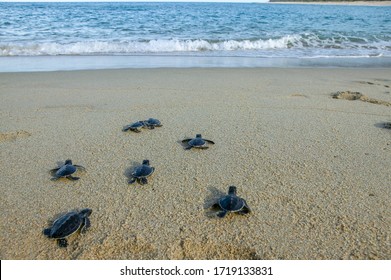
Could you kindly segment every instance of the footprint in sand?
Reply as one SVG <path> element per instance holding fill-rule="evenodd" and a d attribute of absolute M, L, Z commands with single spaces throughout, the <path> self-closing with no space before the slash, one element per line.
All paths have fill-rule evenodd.
<path fill-rule="evenodd" d="M 381 81 L 379 82 L 387 82 L 390 80 L 384 79 L 376 79 L 376 81 L 375 79 L 376 83 L 374 82 L 364 81 L 359 81 L 358 83 L 371 85 L 382 86 L 388 88 L 389 88 L 391 87 L 387 84 L 377 83 L 377 82 Z"/>
<path fill-rule="evenodd" d="M 339 91 L 335 93 L 332 93 L 332 97 L 335 99 L 355 100 L 356 100 L 360 99 L 363 95 L 359 92 L 355 92 L 347 91 L 341 92 Z"/>
<path fill-rule="evenodd" d="M 368 97 L 359 92 L 343 91 L 344 92 L 339 91 L 335 93 L 333 93 L 331 94 L 332 98 L 336 99 L 355 100 L 359 100 L 365 102 L 367 102 L 380 105 L 391 106 L 391 102 L 389 102 Z"/>
<path fill-rule="evenodd" d="M 308 98 L 308 96 L 300 93 L 294 93 L 288 96 L 291 97 L 299 97 Z"/>
<path fill-rule="evenodd" d="M 0 142 L 14 141 L 15 140 L 18 138 L 26 138 L 32 135 L 30 133 L 26 131 L 21 130 L 19 131 L 15 131 L 3 133 L 0 133 Z"/>

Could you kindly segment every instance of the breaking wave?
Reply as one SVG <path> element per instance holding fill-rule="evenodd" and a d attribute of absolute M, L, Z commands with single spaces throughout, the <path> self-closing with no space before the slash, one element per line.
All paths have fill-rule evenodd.
<path fill-rule="evenodd" d="M 0 43 L 0 56 L 28 56 L 59 55 L 118 55 L 176 53 L 186 54 L 203 53 L 211 52 L 224 55 L 242 55 L 245 53 L 257 56 L 268 56 L 272 55 L 279 56 L 317 56 L 321 55 L 328 56 L 331 54 L 335 55 L 335 49 L 343 56 L 391 56 L 391 48 L 386 42 L 378 41 L 369 42 L 366 40 L 358 38 L 352 38 L 334 37 L 322 39 L 315 35 L 311 34 L 306 34 L 302 35 L 288 35 L 278 38 L 251 40 L 231 40 L 217 41 L 198 39 L 189 40 L 171 39 L 163 39 L 139 41 L 84 41 L 69 43 L 46 42 L 40 43 Z"/>
<path fill-rule="evenodd" d="M 63 44 L 57 43 L 41 43 L 19 44 L 14 43 L 6 44 L 0 44 L 0 56 L 21 56 L 26 55 L 30 56 L 47 55 L 82 55 L 105 54 L 126 54 L 149 53 L 184 52 L 228 51 L 249 50 L 279 49 L 288 48 L 294 44 L 299 39 L 295 36 L 286 36 L 278 39 L 260 40 L 240 40 L 242 41 L 231 40 L 216 42 L 204 40 L 180 40 L 176 39 L 168 40 L 157 40 L 141 41 L 119 42 L 91 41 L 70 43 Z"/>

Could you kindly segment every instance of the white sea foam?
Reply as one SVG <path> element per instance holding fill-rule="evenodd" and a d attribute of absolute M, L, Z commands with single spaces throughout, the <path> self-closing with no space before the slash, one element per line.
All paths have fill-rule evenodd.
<path fill-rule="evenodd" d="M 180 40 L 176 39 L 166 40 L 161 39 L 157 40 L 143 41 L 118 42 L 90 41 L 62 44 L 58 43 L 37 43 L 31 44 L 27 43 L 23 44 L 19 43 L 0 44 L 0 56 L 16 56 L 63 55 L 78 55 L 101 54 L 121 54 L 154 53 L 177 52 L 195 52 L 218 51 L 264 50 L 273 49 L 285 49 L 297 44 L 301 37 L 297 35 L 289 35 L 281 38 L 264 40 L 229 40 L 216 42 L 204 40 Z"/>
<path fill-rule="evenodd" d="M 202 55 L 211 52 L 215 55 L 221 55 L 240 56 L 245 55 L 256 56 L 299 57 L 306 56 L 308 57 L 321 55 L 322 56 L 340 56 L 381 56 L 379 55 L 391 56 L 391 51 L 386 42 L 355 42 L 359 40 L 350 40 L 347 38 L 326 38 L 322 39 L 313 34 L 294 34 L 276 38 L 253 40 L 235 40 L 211 41 L 199 39 L 191 40 L 169 39 L 164 39 L 137 41 L 83 41 L 72 43 L 45 42 L 41 43 L 14 43 L 0 44 L 0 56 L 31 56 L 54 55 L 114 55 L 171 53 L 190 54 L 198 53 Z"/>

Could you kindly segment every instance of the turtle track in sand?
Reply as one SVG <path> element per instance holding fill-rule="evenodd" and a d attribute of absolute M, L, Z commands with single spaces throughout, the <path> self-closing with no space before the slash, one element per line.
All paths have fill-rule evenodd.
<path fill-rule="evenodd" d="M 359 100 L 365 102 L 367 102 L 380 105 L 391 106 L 391 102 L 389 102 L 368 97 L 359 92 L 343 91 L 339 91 L 331 94 L 332 98 L 336 99 L 353 100 Z"/>
<path fill-rule="evenodd" d="M 14 131 L 2 133 L 0 131 L 0 143 L 2 142 L 13 141 L 17 139 L 18 138 L 26 138 L 32 135 L 28 132 L 23 130 L 18 130 L 20 131 Z"/>

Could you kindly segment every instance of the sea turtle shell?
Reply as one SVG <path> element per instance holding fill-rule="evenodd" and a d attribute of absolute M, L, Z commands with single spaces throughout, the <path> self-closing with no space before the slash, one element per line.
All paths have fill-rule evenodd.
<path fill-rule="evenodd" d="M 229 188 L 228 195 L 224 196 L 223 197 L 219 199 L 218 203 L 213 206 L 217 206 L 216 205 L 220 207 L 222 211 L 217 215 L 222 218 L 223 217 L 229 212 L 237 212 L 240 214 L 247 214 L 251 211 L 249 207 L 244 199 L 238 196 L 237 197 L 236 190 L 237 190 L 235 186 L 230 186 Z"/>
<path fill-rule="evenodd" d="M 132 178 L 133 179 L 129 180 L 129 184 L 131 184 L 138 180 L 140 183 L 141 184 L 145 184 L 147 183 L 147 179 L 146 178 L 152 175 L 155 169 L 155 168 L 150 166 L 149 160 L 144 160 L 142 164 L 141 165 L 136 167 L 132 173 Z"/>
<path fill-rule="evenodd" d="M 73 177 L 72 174 L 76 172 L 79 168 L 81 170 L 85 170 L 86 169 L 82 166 L 78 165 L 74 165 L 70 159 L 67 159 L 63 165 L 57 168 L 50 170 L 51 173 L 53 177 L 54 178 L 50 179 L 54 181 L 64 177 L 69 179 L 72 180 L 77 180 L 80 178 L 78 177 Z"/>
<path fill-rule="evenodd" d="M 242 210 L 245 205 L 245 203 L 243 199 L 237 196 L 228 195 L 220 199 L 218 203 L 221 208 L 222 209 L 231 212 L 236 212 Z"/>
<path fill-rule="evenodd" d="M 90 223 L 88 217 L 92 213 L 91 209 L 86 208 L 78 212 L 74 211 L 69 212 L 61 216 L 53 222 L 52 226 L 44 230 L 43 233 L 49 238 L 57 239 L 60 247 L 66 247 L 67 245 L 65 238 L 75 233 L 80 229 L 82 231 L 89 227 Z"/>
<path fill-rule="evenodd" d="M 62 166 L 55 172 L 55 176 L 58 177 L 65 177 L 70 175 L 76 172 L 77 168 L 70 163 L 71 164 L 65 164 Z"/>

